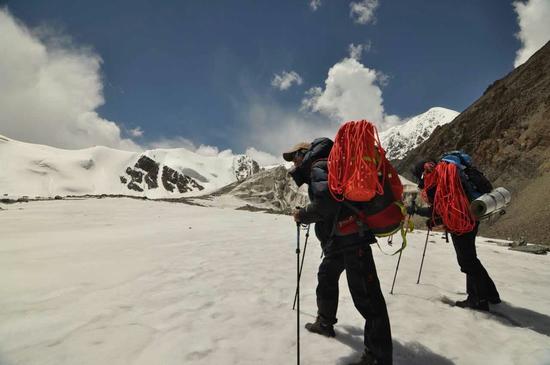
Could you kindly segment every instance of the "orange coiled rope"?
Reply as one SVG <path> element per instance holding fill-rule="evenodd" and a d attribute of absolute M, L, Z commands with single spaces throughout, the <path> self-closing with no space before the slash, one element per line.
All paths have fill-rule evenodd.
<path fill-rule="evenodd" d="M 336 136 L 335 141 L 328 159 L 329 178 L 328 179 L 329 189 L 336 200 L 341 201 L 347 199 L 353 201 L 368 201 L 373 198 L 375 194 L 383 194 L 384 178 L 386 176 L 384 160 L 385 153 L 381 146 L 377 131 L 373 124 L 365 120 L 348 122 L 341 126 Z"/>
<path fill-rule="evenodd" d="M 467 233 L 474 229 L 476 223 L 470 211 L 470 204 L 462 186 L 457 166 L 452 163 L 441 162 L 436 165 L 434 172 L 425 175 L 424 180 L 425 186 L 422 194 L 424 199 L 427 199 L 426 193 L 431 188 L 436 187 L 435 197 L 433 203 L 433 218 L 439 216 L 442 220 L 447 230 L 453 233 L 460 234 Z"/>

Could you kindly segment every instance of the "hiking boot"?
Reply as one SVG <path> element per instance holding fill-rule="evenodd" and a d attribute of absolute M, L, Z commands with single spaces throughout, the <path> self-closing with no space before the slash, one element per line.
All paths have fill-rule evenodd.
<path fill-rule="evenodd" d="M 362 354 L 362 355 L 358 362 L 351 363 L 348 365 L 375 365 L 379 364 L 379 363 L 370 352 L 366 351 Z"/>
<path fill-rule="evenodd" d="M 470 299 L 466 299 L 464 300 L 455 302 L 455 306 L 462 308 L 468 308 L 476 310 L 485 311 L 489 311 L 489 305 L 487 300 L 481 300 L 475 301 Z"/>
<path fill-rule="evenodd" d="M 334 337 L 336 336 L 333 325 L 331 324 L 323 323 L 320 317 L 317 317 L 316 321 L 313 323 L 306 323 L 305 328 L 310 332 L 315 333 L 328 337 Z"/>

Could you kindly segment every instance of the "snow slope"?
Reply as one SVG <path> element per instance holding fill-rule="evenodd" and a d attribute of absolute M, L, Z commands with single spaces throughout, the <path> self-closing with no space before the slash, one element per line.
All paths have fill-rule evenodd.
<path fill-rule="evenodd" d="M 183 148 L 150 150 L 142 153 L 129 152 L 98 146 L 80 150 L 65 150 L 52 147 L 21 142 L 0 136 L 0 194 L 51 197 L 56 195 L 115 194 L 142 196 L 157 198 L 192 196 L 212 191 L 235 181 L 244 179 L 259 169 L 258 165 L 246 155 L 235 155 L 222 153 L 217 156 L 203 156 Z"/>
<path fill-rule="evenodd" d="M 452 121 L 459 113 L 449 109 L 438 107 L 434 107 L 423 113 L 411 118 L 405 123 L 401 125 L 393 127 L 379 134 L 382 145 L 386 151 L 387 155 L 390 160 L 401 159 L 411 150 L 416 147 L 429 137 L 436 127 L 446 124 Z"/>
<path fill-rule="evenodd" d="M 296 278 L 296 227 L 288 216 L 128 199 L 81 199 L 0 205 L 0 339 L 0 363 L 4 365 L 123 364 L 290 364 L 296 361 L 296 312 L 291 310 Z M 395 364 L 402 365 L 550 364 L 550 294 L 548 290 L 550 257 L 509 251 L 485 239 L 479 239 L 478 254 L 495 281 L 505 303 L 493 307 L 501 316 L 449 307 L 439 300 L 443 295 L 456 300 L 464 297 L 464 276 L 459 270 L 452 247 L 437 233 L 430 237 L 420 285 L 415 284 L 426 232 L 411 233 L 409 244 L 402 257 L 393 296 L 389 294 L 397 257 L 385 255 L 373 247 L 382 287 L 388 306 L 393 331 Z M 336 339 L 330 339 L 301 331 L 302 364 L 344 364 L 357 358 L 362 348 L 362 320 L 352 304 L 344 275 L 342 279 Z M 316 275 L 320 252 L 318 242 L 312 236 L 308 245 L 302 279 L 301 324 L 314 319 Z"/>

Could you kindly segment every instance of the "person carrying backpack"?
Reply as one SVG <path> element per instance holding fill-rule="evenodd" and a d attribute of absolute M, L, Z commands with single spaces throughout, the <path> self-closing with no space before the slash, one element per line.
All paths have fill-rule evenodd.
<path fill-rule="evenodd" d="M 475 220 L 469 209 L 470 202 L 483 194 L 492 191 L 491 183 L 472 164 L 470 156 L 461 151 L 454 151 L 443 155 L 439 162 L 432 159 L 423 159 L 416 163 L 411 171 L 416 180 L 424 198 L 430 206 L 424 208 L 413 205 L 406 208 L 409 215 L 418 214 L 429 218 L 427 224 L 429 228 L 440 225 L 444 226 L 451 235 L 458 263 L 462 272 L 466 274 L 466 285 L 467 299 L 456 301 L 455 306 L 485 311 L 489 311 L 489 303 L 496 304 L 501 302 L 500 296 L 493 281 L 477 256 L 475 241 L 478 232 L 479 222 Z"/>
<path fill-rule="evenodd" d="M 319 138 L 310 143 L 300 143 L 283 154 L 284 160 L 293 162 L 294 166 L 290 173 L 297 185 L 307 184 L 310 203 L 306 206 L 293 212 L 294 221 L 306 224 L 315 223 L 315 233 L 321 244 L 324 256 L 318 270 L 318 282 L 316 293 L 318 311 L 316 321 L 305 326 L 308 331 L 329 337 L 335 337 L 334 325 L 337 321 L 336 315 L 338 304 L 339 287 L 338 282 L 341 274 L 345 269 L 349 288 L 355 307 L 365 319 L 364 334 L 365 350 L 360 360 L 353 365 L 383 365 L 392 364 L 392 339 L 389 319 L 385 300 L 382 293 L 370 245 L 377 241 L 373 233 L 367 226 L 355 231 L 347 229 L 344 234 L 339 228 L 339 223 L 354 216 L 355 212 L 352 207 L 336 199 L 329 189 L 328 157 L 333 146 L 332 140 L 325 138 Z"/>

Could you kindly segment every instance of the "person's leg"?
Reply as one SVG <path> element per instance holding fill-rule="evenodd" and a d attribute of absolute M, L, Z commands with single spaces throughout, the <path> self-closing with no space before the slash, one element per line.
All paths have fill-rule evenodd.
<path fill-rule="evenodd" d="M 348 283 L 352 298 L 356 308 L 365 319 L 364 336 L 364 342 L 366 347 L 366 351 L 371 353 L 377 361 L 377 364 L 392 364 L 392 341 L 390 324 L 386 304 L 380 286 L 372 253 L 370 246 L 345 253 L 345 266 Z"/>
<path fill-rule="evenodd" d="M 488 299 L 490 303 L 497 304 L 501 302 L 500 295 L 493 281 L 484 267 L 483 268 L 484 272 L 485 280 L 487 287 Z"/>
<path fill-rule="evenodd" d="M 316 291 L 317 304 L 318 308 L 318 314 L 327 324 L 335 324 L 337 321 L 336 315 L 338 306 L 339 290 L 339 278 L 344 269 L 344 259 L 342 254 L 325 256 L 320 264 L 317 277 L 318 277 L 318 283 Z"/>
<path fill-rule="evenodd" d="M 337 321 L 336 315 L 338 306 L 339 290 L 339 279 L 341 274 L 344 269 L 344 260 L 342 254 L 337 254 L 324 257 L 319 267 L 318 274 L 318 283 L 316 291 L 317 306 L 318 308 L 316 321 L 312 323 L 306 323 L 305 327 L 308 331 L 330 337 L 335 337 L 335 332 L 333 326 Z"/>
<path fill-rule="evenodd" d="M 482 266 L 477 257 L 475 247 L 475 237 L 471 232 L 460 235 L 452 234 L 451 235 L 458 263 L 462 272 L 466 274 L 466 286 L 468 297 L 477 300 L 481 297 L 480 279 L 482 274 L 481 269 Z"/>
<path fill-rule="evenodd" d="M 498 292 L 492 280 L 486 270 L 481 263 L 477 256 L 475 241 L 477 230 L 477 225 L 474 230 L 465 234 L 460 235 L 452 234 L 452 239 L 461 271 L 467 275 L 467 287 L 468 299 L 471 303 L 486 302 L 489 300 L 496 302 L 500 301 Z"/>

